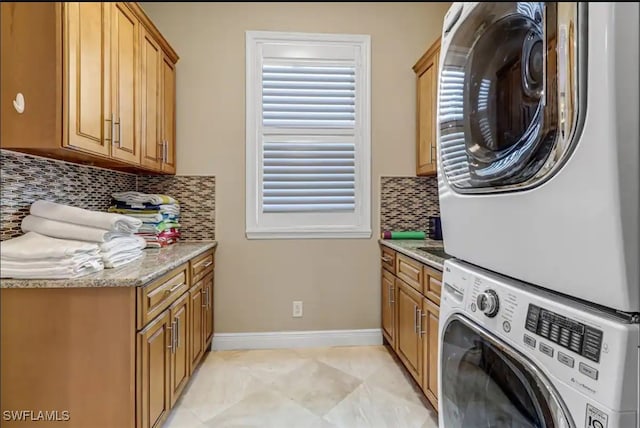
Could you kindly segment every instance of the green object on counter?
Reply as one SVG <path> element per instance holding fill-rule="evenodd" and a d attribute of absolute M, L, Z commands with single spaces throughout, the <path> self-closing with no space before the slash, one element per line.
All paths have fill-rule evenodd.
<path fill-rule="evenodd" d="M 390 232 L 384 232 L 384 238 L 387 239 L 398 240 L 402 239 L 406 239 L 425 240 L 426 238 L 426 233 L 422 231 L 392 231 Z"/>

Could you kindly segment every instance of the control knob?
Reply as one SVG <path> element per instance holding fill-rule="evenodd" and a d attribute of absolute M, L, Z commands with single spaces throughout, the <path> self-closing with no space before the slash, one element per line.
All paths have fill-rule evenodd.
<path fill-rule="evenodd" d="M 477 306 L 479 310 L 483 312 L 486 316 L 491 318 L 496 316 L 499 310 L 499 299 L 497 294 L 494 290 L 488 289 L 482 293 L 478 295 L 477 300 Z"/>

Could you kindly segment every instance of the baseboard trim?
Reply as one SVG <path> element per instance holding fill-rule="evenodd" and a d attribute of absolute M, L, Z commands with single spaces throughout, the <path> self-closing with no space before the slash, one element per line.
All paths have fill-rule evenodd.
<path fill-rule="evenodd" d="M 361 329 L 359 330 L 340 330 L 306 331 L 261 332 L 249 333 L 215 333 L 213 340 L 213 350 L 271 349 L 278 348 L 300 348 L 334 346 L 355 346 L 378 345 L 382 344 L 382 334 L 381 329 Z"/>

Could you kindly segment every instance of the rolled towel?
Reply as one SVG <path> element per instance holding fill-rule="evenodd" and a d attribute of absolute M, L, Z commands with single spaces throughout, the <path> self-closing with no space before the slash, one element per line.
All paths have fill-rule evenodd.
<path fill-rule="evenodd" d="M 111 195 L 116 200 L 130 204 L 143 204 L 147 203 L 155 205 L 166 204 L 175 204 L 176 200 L 170 196 L 159 194 L 147 194 L 139 192 L 119 192 Z"/>
<path fill-rule="evenodd" d="M 7 267 L 3 261 L 0 265 L 0 277 L 5 278 L 30 279 L 64 279 L 75 278 L 100 271 L 104 269 L 104 265 L 101 259 L 97 258 L 75 265 L 66 265 L 43 267 L 38 268 L 34 267 L 18 268 Z"/>
<path fill-rule="evenodd" d="M 135 233 L 142 223 L 141 220 L 121 214 L 115 214 L 84 209 L 42 200 L 38 200 L 31 205 L 30 212 L 32 215 L 53 220 L 117 232 L 130 233 Z"/>
<path fill-rule="evenodd" d="M 65 239 L 94 242 L 96 243 L 105 242 L 118 237 L 130 236 L 130 233 L 117 232 L 73 224 L 44 218 L 32 215 L 28 215 L 23 220 L 21 226 L 23 232 L 34 232 L 51 237 Z"/>
<path fill-rule="evenodd" d="M 60 259 L 70 257 L 82 257 L 88 254 L 98 255 L 99 246 L 95 243 L 83 242 L 71 240 L 57 239 L 34 232 L 30 231 L 25 234 L 16 238 L 0 242 L 0 254 L 3 260 L 15 260 L 54 259 Z"/>

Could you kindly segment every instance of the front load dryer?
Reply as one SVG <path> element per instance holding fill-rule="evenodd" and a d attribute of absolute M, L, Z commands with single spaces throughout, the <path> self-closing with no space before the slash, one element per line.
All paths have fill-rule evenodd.
<path fill-rule="evenodd" d="M 639 3 L 490 3 L 453 3 L 444 20 L 439 73 L 438 108 L 438 178 L 445 252 L 484 268 L 561 293 L 621 311 L 640 312 L 640 287 L 638 239 L 639 169 L 638 95 Z"/>

